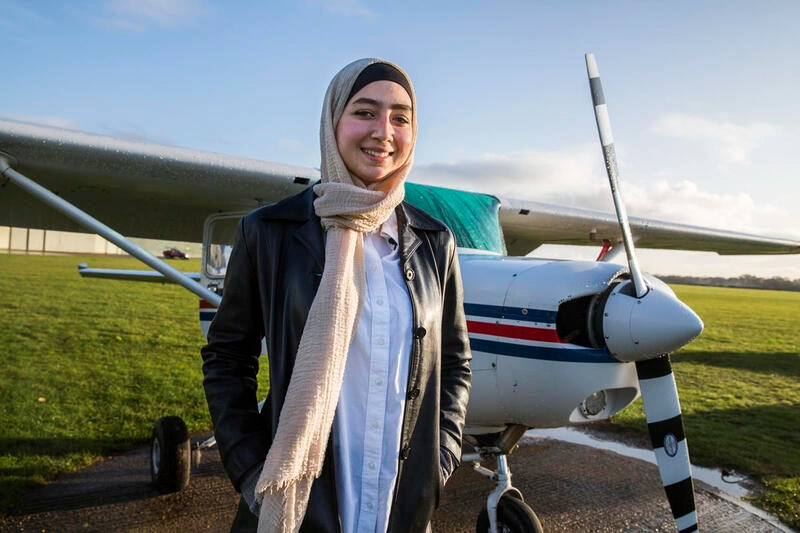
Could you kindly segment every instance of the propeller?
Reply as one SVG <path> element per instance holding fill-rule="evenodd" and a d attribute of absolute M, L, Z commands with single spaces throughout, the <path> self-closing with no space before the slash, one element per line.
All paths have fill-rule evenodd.
<path fill-rule="evenodd" d="M 693 482 L 677 389 L 668 352 L 683 346 L 699 334 L 703 328 L 702 322 L 693 311 L 680 301 L 665 284 L 653 279 L 649 287 L 638 265 L 625 206 L 619 192 L 615 151 L 608 111 L 594 55 L 588 52 L 586 62 L 596 120 L 614 203 L 620 225 L 631 278 L 620 283 L 610 291 L 604 308 L 603 333 L 608 348 L 617 359 L 628 362 L 635 361 L 647 424 L 663 485 L 678 529 L 681 533 L 698 531 Z"/>

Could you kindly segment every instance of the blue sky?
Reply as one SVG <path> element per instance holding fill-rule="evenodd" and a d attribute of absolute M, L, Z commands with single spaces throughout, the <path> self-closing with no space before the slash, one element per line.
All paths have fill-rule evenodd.
<path fill-rule="evenodd" d="M 326 0 L 213 2 L 205 0 L 93 0 L 67 2 L 0 0 L 0 42 L 4 75 L 0 90 L 0 117 L 306 166 L 319 166 L 318 127 L 322 96 L 329 80 L 340 67 L 357 57 L 376 56 L 393 60 L 409 71 L 418 93 L 420 132 L 412 180 L 547 202 L 610 210 L 611 206 L 586 79 L 583 53 L 593 51 L 599 64 L 616 140 L 623 194 L 630 214 L 688 223 L 800 239 L 799 182 L 795 177 L 800 164 L 800 113 L 797 96 L 800 79 L 800 40 L 795 36 L 800 7 L 797 1 L 611 2 L 416 2 L 367 3 L 356 0 Z M 647 252 L 641 256 L 644 269 L 656 273 L 739 275 L 743 273 L 800 278 L 800 256 L 719 258 L 712 254 Z M 547 253 L 574 255 L 572 251 L 549 247 Z M 594 259 L 595 249 L 577 255 Z"/>

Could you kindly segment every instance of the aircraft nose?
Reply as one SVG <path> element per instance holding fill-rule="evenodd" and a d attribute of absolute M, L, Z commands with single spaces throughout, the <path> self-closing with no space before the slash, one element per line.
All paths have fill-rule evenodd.
<path fill-rule="evenodd" d="M 637 361 L 659 356 L 673 351 L 687 344 L 703 331 L 703 322 L 692 309 L 682 302 L 668 289 L 656 286 L 650 288 L 646 295 L 638 299 L 633 296 L 627 286 L 631 282 L 624 282 L 615 287 L 608 299 L 604 310 L 603 331 L 607 347 L 615 358 L 624 361 Z"/>

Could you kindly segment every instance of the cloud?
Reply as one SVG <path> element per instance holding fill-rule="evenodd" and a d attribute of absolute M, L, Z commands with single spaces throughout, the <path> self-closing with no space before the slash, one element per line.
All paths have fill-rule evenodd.
<path fill-rule="evenodd" d="M 452 162 L 414 165 L 410 179 L 421 183 L 468 190 L 508 197 L 548 202 L 557 202 L 602 209 L 609 205 L 606 182 L 602 179 L 602 162 L 595 144 L 588 144 L 564 151 L 540 151 L 528 150 L 507 155 L 489 154 L 476 158 L 459 160 Z"/>
<path fill-rule="evenodd" d="M 107 15 L 99 19 L 98 23 L 105 27 L 139 32 L 143 31 L 149 26 L 154 24 L 163 28 L 180 26 L 208 13 L 208 8 L 202 0 L 107 0 L 104 9 Z"/>
<path fill-rule="evenodd" d="M 672 113 L 661 118 L 653 125 L 652 129 L 655 133 L 670 137 L 699 143 L 705 146 L 722 158 L 724 162 L 749 163 L 749 157 L 751 152 L 759 147 L 764 140 L 779 133 L 780 128 L 765 122 L 757 122 L 745 125 L 741 125 L 730 122 L 712 120 L 680 113 Z"/>
<path fill-rule="evenodd" d="M 800 231 L 798 227 L 796 215 L 774 205 L 756 203 L 749 194 L 738 192 L 729 192 L 721 193 L 702 190 L 693 182 L 686 180 L 674 181 L 660 180 L 632 185 L 633 193 L 629 203 L 629 212 L 633 215 L 707 227 L 800 239 Z"/>
<path fill-rule="evenodd" d="M 156 136 L 146 132 L 134 125 L 129 124 L 124 126 L 111 127 L 107 125 L 102 126 L 101 130 L 101 134 L 124 140 L 142 143 L 154 144 L 170 146 L 178 146 L 178 144 L 166 137 Z"/>
<path fill-rule="evenodd" d="M 6 39 L 11 38 L 15 39 L 21 35 L 31 31 L 35 28 L 40 28 L 44 25 L 49 25 L 51 21 L 28 7 L 16 2 L 9 1 L 3 2 L 0 8 L 0 36 Z"/>
<path fill-rule="evenodd" d="M 491 194 L 503 197 L 613 212 L 613 204 L 605 171 L 596 146 L 592 143 L 562 151 L 525 151 L 503 156 L 491 154 L 476 158 L 456 160 L 452 162 L 420 164 L 413 168 L 410 179 L 416 182 Z M 749 194 L 733 192 L 713 192 L 702 189 L 693 181 L 673 179 L 669 174 L 662 178 L 650 181 L 621 180 L 620 190 L 629 215 L 672 222 L 782 237 L 800 239 L 800 227 L 797 216 L 773 205 L 757 204 Z"/>
<path fill-rule="evenodd" d="M 410 179 L 417 182 L 540 202 L 613 212 L 613 204 L 604 167 L 595 143 L 561 151 L 526 151 L 504 156 L 492 154 L 447 162 L 414 165 Z M 629 215 L 684 224 L 800 240 L 800 223 L 797 215 L 773 205 L 756 203 L 749 194 L 734 192 L 717 192 L 704 190 L 696 182 L 675 179 L 668 172 L 661 172 L 658 179 L 647 181 L 635 181 L 621 177 L 620 189 Z M 800 279 L 800 267 L 797 263 L 797 256 L 758 256 L 722 257 L 712 253 L 667 251 L 642 249 L 638 251 L 642 268 L 647 272 L 665 274 L 736 276 L 743 274 L 753 274 L 765 277 L 777 276 Z M 595 260 L 597 248 L 547 245 L 533 253 L 538 257 Z M 624 253 L 618 261 L 624 263 Z"/>
<path fill-rule="evenodd" d="M 279 146 L 284 150 L 291 152 L 296 152 L 300 151 L 306 147 L 303 142 L 296 138 L 284 137 L 286 138 L 280 138 L 278 142 Z"/>
<path fill-rule="evenodd" d="M 79 131 L 81 129 L 79 123 L 71 119 L 59 117 L 51 116 L 29 115 L 13 113 L 0 113 L 0 118 L 14 121 L 64 129 L 67 129 Z"/>
<path fill-rule="evenodd" d="M 321 5 L 327 11 L 339 15 L 346 16 L 350 16 L 368 19 L 373 19 L 377 18 L 377 13 L 361 5 L 359 0 L 306 0 L 311 5 Z"/>

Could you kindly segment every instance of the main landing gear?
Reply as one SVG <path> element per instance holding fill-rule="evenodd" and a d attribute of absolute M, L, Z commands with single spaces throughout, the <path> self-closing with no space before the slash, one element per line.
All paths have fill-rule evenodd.
<path fill-rule="evenodd" d="M 153 429 L 151 444 L 151 480 L 153 485 L 159 492 L 166 494 L 180 491 L 188 485 L 190 477 L 192 465 L 199 465 L 202 451 L 217 445 L 213 436 L 206 440 L 192 446 L 186 425 L 180 417 L 174 416 L 168 416 L 157 420 Z"/>
<path fill-rule="evenodd" d="M 192 446 L 185 422 L 178 416 L 168 416 L 160 419 L 155 423 L 151 442 L 151 477 L 152 483 L 160 492 L 165 494 L 180 491 L 188 485 L 192 467 L 200 464 L 202 453 L 216 445 L 216 440 L 213 435 L 202 442 L 196 442 Z M 266 399 L 258 403 L 258 411 L 262 409 Z"/>
<path fill-rule="evenodd" d="M 521 492 L 511 485 L 511 476 L 506 457 L 515 447 L 528 427 L 511 425 L 502 432 L 489 435 L 465 436 L 464 450 L 474 450 L 462 455 L 462 463 L 471 463 L 476 472 L 496 482 L 495 489 L 487 496 L 487 503 L 478 516 L 476 527 L 476 533 L 543 533 L 542 527 L 535 513 L 524 501 Z M 153 485 L 164 494 L 180 491 L 188 485 L 192 466 L 199 464 L 202 452 L 216 445 L 216 439 L 212 436 L 202 442 L 191 444 L 186 426 L 182 419 L 176 416 L 160 418 L 154 426 L 151 444 L 151 475 Z M 484 467 L 480 463 L 490 458 L 497 458 L 495 471 Z"/>
<path fill-rule="evenodd" d="M 465 436 L 465 450 L 471 445 L 475 452 L 462 454 L 462 463 L 471 462 L 474 470 L 496 482 L 496 488 L 488 495 L 486 507 L 479 514 L 476 526 L 476 533 L 542 533 L 543 529 L 535 513 L 524 501 L 521 492 L 511 485 L 511 476 L 506 457 L 515 447 L 527 428 L 519 425 L 510 425 L 502 433 L 489 435 Z M 491 457 L 496 457 L 496 469 L 492 470 L 481 466 L 481 462 Z"/>

